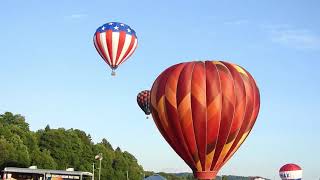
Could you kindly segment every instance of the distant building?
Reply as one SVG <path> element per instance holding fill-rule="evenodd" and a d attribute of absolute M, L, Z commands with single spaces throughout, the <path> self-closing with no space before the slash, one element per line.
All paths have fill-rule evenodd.
<path fill-rule="evenodd" d="M 167 179 L 157 174 L 150 176 L 144 179 L 145 180 L 167 180 Z"/>

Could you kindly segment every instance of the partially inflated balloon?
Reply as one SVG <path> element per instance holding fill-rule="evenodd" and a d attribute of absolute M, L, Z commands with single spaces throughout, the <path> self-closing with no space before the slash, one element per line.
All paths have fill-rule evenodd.
<path fill-rule="evenodd" d="M 103 25 L 97 29 L 94 35 L 93 41 L 96 49 L 105 62 L 111 67 L 112 71 L 112 75 L 115 75 L 115 69 L 132 55 L 136 48 L 138 43 L 136 34 L 134 30 L 129 26 L 123 23 L 117 22 L 110 22 Z"/>
<path fill-rule="evenodd" d="M 150 92 L 149 90 L 145 90 L 138 93 L 137 98 L 137 102 L 139 106 L 144 112 L 146 115 L 150 115 L 151 111 L 150 110 Z"/>
<path fill-rule="evenodd" d="M 259 91 L 253 78 L 246 70 L 237 65 L 225 62 L 213 61 L 197 61 L 178 64 L 170 67 L 160 74 L 153 84 L 151 91 L 151 110 L 153 118 L 160 132 L 166 140 L 175 151 L 188 165 L 193 171 L 196 178 L 201 179 L 214 179 L 219 170 L 236 151 L 245 140 L 252 128 L 255 122 L 259 111 L 260 103 L 260 98 Z"/>

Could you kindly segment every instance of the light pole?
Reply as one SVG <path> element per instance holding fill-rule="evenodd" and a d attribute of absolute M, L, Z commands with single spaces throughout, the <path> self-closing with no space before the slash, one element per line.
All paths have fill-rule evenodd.
<path fill-rule="evenodd" d="M 101 174 L 101 162 L 103 158 L 102 155 L 102 153 L 100 153 L 94 157 L 96 158 L 94 159 L 99 160 L 99 180 L 100 180 Z"/>
<path fill-rule="evenodd" d="M 128 173 L 128 169 L 126 172 L 126 176 L 127 180 L 129 180 Z"/>
<path fill-rule="evenodd" d="M 102 155 L 101 158 L 98 160 L 100 161 L 99 164 L 99 180 L 100 180 L 101 174 L 101 165 Z"/>
<path fill-rule="evenodd" d="M 92 164 L 93 168 L 92 173 L 93 171 L 92 175 L 93 174 L 92 180 L 94 180 L 94 174 L 95 168 L 95 164 L 94 163 Z"/>

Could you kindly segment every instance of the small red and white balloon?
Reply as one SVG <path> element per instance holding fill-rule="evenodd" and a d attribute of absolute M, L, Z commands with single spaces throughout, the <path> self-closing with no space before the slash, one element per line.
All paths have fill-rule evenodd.
<path fill-rule="evenodd" d="M 302 178 L 302 168 L 299 166 L 295 164 L 294 164 L 290 163 L 292 164 L 287 164 L 281 167 L 279 171 L 280 178 L 283 180 L 301 180 Z"/>

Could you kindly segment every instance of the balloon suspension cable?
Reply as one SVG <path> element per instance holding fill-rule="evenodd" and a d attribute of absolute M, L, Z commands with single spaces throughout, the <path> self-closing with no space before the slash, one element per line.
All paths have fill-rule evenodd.
<path fill-rule="evenodd" d="M 114 76 L 116 76 L 116 74 L 115 70 L 112 70 L 112 71 L 111 75 Z"/>

